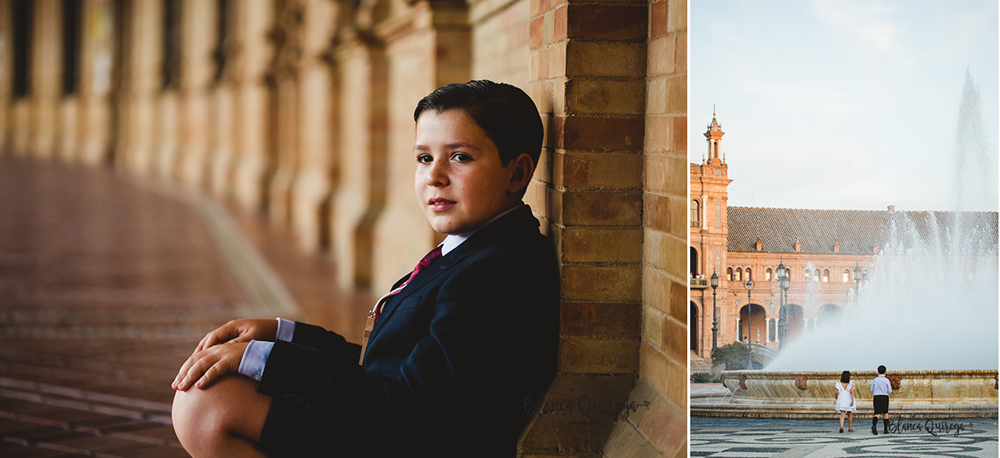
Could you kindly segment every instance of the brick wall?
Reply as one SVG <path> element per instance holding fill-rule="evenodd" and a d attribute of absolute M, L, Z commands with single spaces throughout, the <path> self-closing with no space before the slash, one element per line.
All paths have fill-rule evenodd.
<path fill-rule="evenodd" d="M 687 76 L 686 55 L 686 2 L 682 0 L 660 0 L 649 3 L 649 26 L 644 154 L 645 178 L 643 189 L 643 232 L 644 238 L 642 272 L 643 321 L 639 381 L 631 396 L 632 403 L 649 403 L 648 409 L 617 425 L 605 449 L 607 457 L 647 456 L 686 457 L 687 392 L 686 347 L 687 338 L 686 317 L 687 298 L 686 275 L 687 232 L 686 89 Z"/>

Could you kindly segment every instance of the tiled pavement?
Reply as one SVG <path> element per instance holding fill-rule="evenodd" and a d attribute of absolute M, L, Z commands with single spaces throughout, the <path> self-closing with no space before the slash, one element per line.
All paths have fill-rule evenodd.
<path fill-rule="evenodd" d="M 871 419 L 855 418 L 854 432 L 839 433 L 839 420 L 831 415 L 831 420 L 791 420 L 691 417 L 690 457 L 730 457 L 750 458 L 755 457 L 796 458 L 862 457 L 879 458 L 951 457 L 955 458 L 984 457 L 994 458 L 998 456 L 998 421 L 994 419 L 964 419 L 924 421 L 904 420 L 899 425 L 902 430 L 885 435 L 880 421 L 878 437 L 870 433 Z"/>
<path fill-rule="evenodd" d="M 176 370 L 206 332 L 234 317 L 299 317 L 352 337 L 359 334 L 371 296 L 341 291 L 332 286 L 333 266 L 323 254 L 307 255 L 298 250 L 293 236 L 258 216 L 241 213 L 235 205 L 220 205 L 108 170 L 0 155 L 0 457 L 184 457 L 170 425 L 171 382 Z"/>

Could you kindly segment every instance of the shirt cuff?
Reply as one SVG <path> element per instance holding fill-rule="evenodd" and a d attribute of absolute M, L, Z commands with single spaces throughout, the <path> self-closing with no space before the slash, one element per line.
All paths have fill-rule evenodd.
<path fill-rule="evenodd" d="M 284 318 L 277 318 L 278 322 L 277 330 L 276 335 L 276 341 L 282 341 L 291 342 L 293 338 L 295 329 L 295 322 L 283 319 Z"/>
<path fill-rule="evenodd" d="M 274 344 L 273 342 L 251 340 L 245 351 L 237 372 L 256 381 L 260 381 L 265 368 L 266 363 Z"/>

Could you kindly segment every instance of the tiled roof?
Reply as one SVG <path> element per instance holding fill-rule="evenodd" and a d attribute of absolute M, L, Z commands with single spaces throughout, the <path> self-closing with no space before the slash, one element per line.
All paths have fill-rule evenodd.
<path fill-rule="evenodd" d="M 890 224 L 894 219 L 898 219 L 898 226 L 908 217 L 922 238 L 926 240 L 929 233 L 935 231 L 943 234 L 952 227 L 958 212 L 904 212 L 849 210 L 811 210 L 749 207 L 728 207 L 728 252 L 757 252 L 756 241 L 760 240 L 762 247 L 761 252 L 776 253 L 795 253 L 795 243 L 800 242 L 800 253 L 821 254 L 834 254 L 834 244 L 839 244 L 839 254 L 852 255 L 872 255 L 875 244 L 882 250 L 886 241 Z M 965 220 L 961 231 L 970 232 L 977 227 L 987 246 L 997 246 L 998 214 L 994 212 L 964 212 Z"/>

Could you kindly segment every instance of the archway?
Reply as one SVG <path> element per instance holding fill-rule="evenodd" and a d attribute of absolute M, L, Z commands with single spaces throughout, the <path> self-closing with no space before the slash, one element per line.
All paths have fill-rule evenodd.
<path fill-rule="evenodd" d="M 695 247 L 690 247 L 690 274 L 692 278 L 696 278 L 699 273 L 698 264 L 698 253 Z"/>
<path fill-rule="evenodd" d="M 784 317 L 787 321 L 787 335 L 788 343 L 794 341 L 800 336 L 801 336 L 805 328 L 804 323 L 804 311 L 802 307 L 794 304 L 786 304 L 785 307 L 786 308 Z"/>
<path fill-rule="evenodd" d="M 700 315 L 698 311 L 698 306 L 694 301 L 690 302 L 689 319 L 689 348 L 697 354 L 699 353 L 700 345 L 699 333 L 700 329 L 699 323 L 700 321 Z"/>
<path fill-rule="evenodd" d="M 761 305 L 755 304 L 751 304 L 752 315 L 748 316 L 748 306 L 743 306 L 740 310 L 740 321 L 739 340 L 742 342 L 744 338 L 749 338 L 752 343 L 766 343 L 767 335 L 767 322 L 766 324 L 767 315 L 765 310 Z"/>
<path fill-rule="evenodd" d="M 842 317 L 842 309 L 838 306 L 834 304 L 826 304 L 819 308 L 817 312 L 817 322 L 816 324 L 817 328 L 833 323 L 839 322 Z"/>

